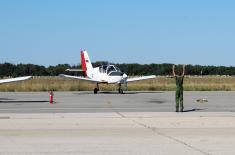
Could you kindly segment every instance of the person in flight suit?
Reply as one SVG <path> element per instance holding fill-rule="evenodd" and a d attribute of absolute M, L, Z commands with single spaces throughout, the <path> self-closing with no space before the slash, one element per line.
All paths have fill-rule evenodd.
<path fill-rule="evenodd" d="M 176 112 L 179 112 L 179 106 L 180 108 L 180 112 L 183 112 L 184 107 L 183 102 L 183 84 L 185 72 L 185 65 L 183 65 L 181 74 L 179 71 L 177 73 L 179 74 L 176 74 L 175 65 L 173 65 L 172 69 L 173 77 L 175 78 L 176 82 L 176 92 L 175 96 L 176 108 Z"/>

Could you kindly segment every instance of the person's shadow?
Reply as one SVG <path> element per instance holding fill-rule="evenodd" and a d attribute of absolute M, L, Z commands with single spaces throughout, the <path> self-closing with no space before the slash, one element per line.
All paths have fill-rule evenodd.
<path fill-rule="evenodd" d="M 193 108 L 195 109 L 184 110 L 183 112 L 193 112 L 205 110 L 206 109 Z"/>

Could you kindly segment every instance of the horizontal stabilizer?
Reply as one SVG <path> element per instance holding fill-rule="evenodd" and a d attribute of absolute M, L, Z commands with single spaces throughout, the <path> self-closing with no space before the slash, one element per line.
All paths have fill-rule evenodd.
<path fill-rule="evenodd" d="M 83 70 L 81 69 L 67 69 L 64 71 L 75 72 L 83 72 Z"/>
<path fill-rule="evenodd" d="M 7 83 L 9 83 L 14 82 L 27 80 L 32 78 L 32 76 L 27 76 L 23 77 L 19 77 L 15 78 L 5 79 L 0 80 L 0 84 Z"/>
<path fill-rule="evenodd" d="M 149 76 L 145 76 L 132 78 L 128 78 L 127 81 L 128 82 L 132 82 L 146 80 L 150 79 L 154 79 L 157 77 L 155 75 L 151 75 Z"/>

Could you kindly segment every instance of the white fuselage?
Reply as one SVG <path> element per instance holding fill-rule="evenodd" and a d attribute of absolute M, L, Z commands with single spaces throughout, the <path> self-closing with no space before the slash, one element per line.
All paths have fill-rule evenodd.
<path fill-rule="evenodd" d="M 91 74 L 87 77 L 96 81 L 101 81 L 98 83 L 105 83 L 110 84 L 119 83 L 123 83 L 123 79 L 128 77 L 127 76 L 127 75 L 123 73 L 116 67 L 112 65 L 108 65 L 110 66 L 102 66 L 94 68 L 93 69 L 92 74 Z"/>

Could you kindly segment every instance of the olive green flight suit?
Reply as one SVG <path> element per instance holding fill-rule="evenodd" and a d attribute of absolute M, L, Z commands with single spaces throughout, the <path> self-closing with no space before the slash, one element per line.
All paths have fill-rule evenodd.
<path fill-rule="evenodd" d="M 176 104 L 176 111 L 179 111 L 179 106 L 181 111 L 183 111 L 184 108 L 183 103 L 183 84 L 184 76 L 177 76 L 175 77 L 176 81 L 176 92 L 175 96 Z"/>

